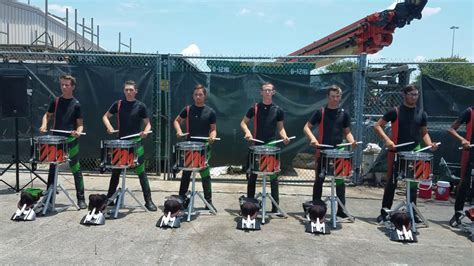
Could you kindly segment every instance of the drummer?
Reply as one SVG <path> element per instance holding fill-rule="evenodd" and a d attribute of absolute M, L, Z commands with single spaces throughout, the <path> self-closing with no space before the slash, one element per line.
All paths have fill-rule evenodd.
<path fill-rule="evenodd" d="M 449 133 L 459 141 L 463 148 L 461 160 L 461 172 L 459 185 L 457 187 L 456 198 L 454 208 L 455 213 L 449 222 L 451 227 L 456 227 L 460 225 L 467 192 L 472 181 L 471 173 L 474 168 L 474 148 L 470 145 L 474 145 L 474 136 L 473 132 L 474 128 L 474 106 L 471 106 L 462 112 L 459 116 L 453 123 L 448 130 Z M 466 135 L 463 137 L 456 131 L 464 122 L 466 125 Z"/>
<path fill-rule="evenodd" d="M 110 122 L 109 118 L 115 114 L 117 118 L 118 135 L 120 137 L 129 136 L 137 133 L 141 134 L 137 137 L 129 139 L 138 143 L 137 153 L 138 157 L 138 164 L 135 168 L 135 171 L 139 178 L 143 193 L 145 202 L 145 207 L 150 211 L 157 211 L 157 208 L 152 200 L 151 191 L 144 164 L 144 149 L 141 140 L 146 138 L 151 128 L 150 122 L 146 106 L 144 103 L 136 99 L 136 95 L 138 92 L 135 81 L 129 80 L 124 83 L 124 89 L 125 100 L 119 100 L 114 102 L 102 118 L 104 124 L 109 134 L 115 133 L 115 129 Z M 107 196 L 108 198 L 112 197 L 116 190 L 119 183 L 119 179 L 122 169 L 112 169 L 112 173 L 109 185 Z M 141 130 L 142 124 L 144 125 L 143 130 Z"/>
<path fill-rule="evenodd" d="M 60 77 L 60 84 L 62 95 L 52 100 L 47 111 L 42 118 L 42 123 L 39 131 L 44 134 L 48 131 L 47 127 L 49 119 L 53 116 L 53 124 L 51 129 L 67 131 L 72 131 L 68 134 L 55 132 L 52 134 L 67 137 L 66 141 L 68 145 L 69 155 L 69 165 L 74 178 L 78 206 L 82 209 L 88 208 L 85 199 L 83 175 L 80 168 L 80 164 L 78 156 L 79 152 L 79 143 L 78 138 L 80 137 L 83 130 L 83 118 L 81 110 L 81 105 L 77 99 L 73 97 L 76 81 L 75 77 L 68 75 L 64 75 Z M 50 163 L 47 186 L 48 188 L 54 184 L 56 165 Z"/>
<path fill-rule="evenodd" d="M 340 107 L 340 103 L 342 95 L 342 89 L 336 85 L 332 85 L 327 90 L 327 105 L 315 111 L 314 113 L 304 126 L 304 132 L 310 142 L 310 145 L 318 148 L 316 155 L 316 175 L 313 187 L 313 201 L 317 200 L 321 200 L 323 187 L 323 183 L 325 179 L 325 175 L 321 174 L 322 170 L 322 162 L 320 154 L 320 149 L 328 149 L 328 147 L 319 147 L 320 144 L 330 145 L 334 147 L 338 144 L 342 144 L 343 136 L 354 149 L 357 145 L 357 144 L 350 130 L 350 116 L 347 111 Z M 343 179 L 336 179 L 336 195 L 345 206 L 345 183 Z M 342 218 L 346 218 L 348 217 L 343 208 L 339 205 L 336 215 Z M 317 140 L 312 131 L 312 126 L 318 125 L 319 131 L 319 136 Z"/>
<path fill-rule="evenodd" d="M 199 172 L 201 177 L 204 197 L 209 204 L 217 211 L 212 202 L 212 192 L 210 172 L 208 162 L 211 155 L 210 144 L 213 144 L 217 135 L 216 126 L 216 114 L 214 110 L 205 104 L 205 102 L 207 95 L 207 90 L 203 85 L 198 84 L 194 87 L 193 94 L 193 98 L 194 104 L 186 106 L 182 109 L 179 115 L 175 119 L 173 124 L 176 131 L 176 135 L 178 139 L 184 137 L 188 140 L 201 142 L 205 143 L 207 151 L 206 156 L 206 168 L 205 168 Z M 179 191 L 179 196 L 184 199 L 190 183 L 191 171 L 183 171 Z M 181 125 L 182 121 L 186 123 L 186 134 L 182 133 Z M 209 140 L 195 139 L 189 138 L 192 136 L 197 137 L 207 137 Z"/>
<path fill-rule="evenodd" d="M 389 209 L 392 207 L 397 181 L 394 169 L 396 165 L 395 160 L 395 153 L 402 151 L 411 151 L 419 148 L 421 140 L 428 146 L 430 146 L 433 151 L 437 149 L 437 144 L 432 142 L 427 130 L 427 115 L 421 107 L 417 106 L 417 102 L 419 97 L 419 91 L 415 85 L 408 85 L 403 90 L 403 103 L 399 106 L 392 109 L 385 113 L 374 125 L 374 129 L 377 135 L 383 140 L 388 151 L 387 160 L 387 182 L 384 191 L 382 205 L 381 214 L 377 219 L 378 222 L 386 221 L 387 215 L 383 208 Z M 416 204 L 416 195 L 417 186 L 416 182 L 411 182 L 415 185 L 410 188 L 411 197 L 410 201 Z M 384 126 L 390 121 L 392 134 L 390 138 L 384 131 Z M 413 142 L 413 144 L 396 148 L 394 145 Z M 419 222 L 422 220 L 415 214 L 415 222 Z"/>
<path fill-rule="evenodd" d="M 276 133 L 282 138 L 285 145 L 289 144 L 290 141 L 286 133 L 284 126 L 284 114 L 283 110 L 272 102 L 272 97 L 276 92 L 273 84 L 266 82 L 261 86 L 260 93 L 262 97 L 262 101 L 250 107 L 240 123 L 241 128 L 245 135 L 245 139 L 251 142 L 253 138 L 267 143 L 277 138 Z M 247 197 L 251 198 L 255 198 L 256 183 L 257 175 L 252 173 L 247 173 L 248 184 L 247 189 Z M 278 204 L 279 202 L 278 174 L 275 174 L 270 175 L 271 187 L 271 195 Z M 253 136 L 247 125 L 251 118 L 254 118 L 253 123 Z M 272 203 L 272 213 L 278 213 L 278 208 Z M 253 145 L 261 145 L 263 144 L 255 141 Z M 255 113 L 258 116 L 255 118 Z"/>

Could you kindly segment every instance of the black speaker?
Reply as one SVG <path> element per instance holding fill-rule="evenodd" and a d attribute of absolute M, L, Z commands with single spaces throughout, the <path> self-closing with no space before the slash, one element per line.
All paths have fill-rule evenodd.
<path fill-rule="evenodd" d="M 29 116 L 28 99 L 27 93 L 28 81 L 28 75 L 0 75 L 0 97 L 1 115 L 3 118 L 16 117 L 25 117 Z"/>

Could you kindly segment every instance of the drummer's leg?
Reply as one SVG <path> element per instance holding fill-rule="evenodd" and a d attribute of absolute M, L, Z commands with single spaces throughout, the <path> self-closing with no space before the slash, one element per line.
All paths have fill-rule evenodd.
<path fill-rule="evenodd" d="M 188 190 L 190 182 L 191 171 L 187 171 L 183 170 L 180 184 L 179 192 L 179 196 L 181 196 L 184 198 Z"/>
<path fill-rule="evenodd" d="M 75 186 L 76 190 L 76 193 L 78 201 L 84 201 L 85 199 L 84 186 L 83 176 L 81 171 L 80 168 L 79 155 L 78 157 L 79 151 L 79 146 L 78 139 L 77 139 L 73 137 L 68 137 L 69 153 L 69 160 L 70 158 L 69 164 L 71 171 L 74 177 Z"/>
<path fill-rule="evenodd" d="M 321 157 L 319 157 L 316 162 L 315 175 L 315 181 L 313 187 L 313 194 L 312 199 L 313 201 L 317 200 L 321 200 L 322 194 L 323 183 L 325 178 L 325 176 L 324 174 L 320 175 L 321 172 L 322 174 L 322 161 Z"/>
<path fill-rule="evenodd" d="M 55 173 L 56 169 L 57 168 L 55 164 L 50 164 L 49 168 L 47 184 L 47 189 L 54 184 Z"/>
<path fill-rule="evenodd" d="M 397 181 L 396 174 L 394 170 L 395 161 L 389 159 L 389 156 L 387 159 L 387 182 L 384 191 L 382 203 L 382 209 L 385 208 L 389 209 L 392 207 Z"/>
<path fill-rule="evenodd" d="M 201 177 L 203 190 L 204 194 L 204 198 L 210 203 L 212 203 L 212 188 L 210 172 L 210 168 L 208 164 L 209 161 L 211 157 L 211 152 L 210 148 L 208 144 L 206 144 L 207 153 L 206 154 L 206 168 L 200 171 L 200 175 Z"/>
<path fill-rule="evenodd" d="M 135 171 L 139 178 L 140 183 L 144 197 L 145 202 L 150 202 L 152 201 L 151 196 L 151 191 L 149 183 L 145 169 L 144 158 L 144 148 L 139 141 L 138 146 L 137 151 L 136 151 L 138 159 L 137 166 L 135 167 Z"/>
<path fill-rule="evenodd" d="M 460 182 L 459 183 L 457 187 L 455 204 L 454 206 L 455 212 L 458 212 L 463 211 L 465 202 L 466 195 L 468 191 L 470 185 L 471 179 L 471 170 L 473 166 L 473 163 L 468 162 L 468 166 L 466 167 L 465 171 L 461 176 Z"/>
<path fill-rule="evenodd" d="M 109 185 L 107 196 L 109 199 L 116 191 L 117 187 L 119 183 L 119 179 L 122 171 L 121 169 L 112 169 L 112 172 L 110 180 Z"/>
<path fill-rule="evenodd" d="M 271 194 L 276 203 L 279 203 L 279 182 L 278 175 L 276 174 L 272 174 L 268 177 L 270 178 L 271 190 Z M 277 212 L 278 210 L 276 206 L 272 203 L 272 212 Z"/>
<path fill-rule="evenodd" d="M 254 174 L 252 173 L 248 175 L 247 186 L 247 197 L 250 198 L 254 198 L 255 196 L 256 186 L 257 174 Z"/>

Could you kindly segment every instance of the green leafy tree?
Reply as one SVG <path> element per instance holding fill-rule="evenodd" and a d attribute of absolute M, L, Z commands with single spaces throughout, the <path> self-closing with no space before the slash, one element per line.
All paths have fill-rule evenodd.
<path fill-rule="evenodd" d="M 358 63 L 350 60 L 344 60 L 342 61 L 336 62 L 326 66 L 323 72 L 326 74 L 327 73 L 331 73 L 348 72 L 352 72 L 357 70 L 358 68 Z"/>
<path fill-rule="evenodd" d="M 420 64 L 420 70 L 421 74 L 446 81 L 455 84 L 470 87 L 474 86 L 474 64 L 448 64 Z M 466 58 L 456 57 L 451 57 L 449 58 L 440 58 L 427 61 L 429 62 L 469 62 Z M 417 77 L 417 82 L 421 77 L 421 75 Z"/>

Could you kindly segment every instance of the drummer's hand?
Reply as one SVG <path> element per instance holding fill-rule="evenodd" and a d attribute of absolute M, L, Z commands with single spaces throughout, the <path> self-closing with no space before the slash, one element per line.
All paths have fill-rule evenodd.
<path fill-rule="evenodd" d="M 287 145 L 290 143 L 290 139 L 288 137 L 284 137 L 286 138 L 283 138 L 283 142 L 286 146 Z"/>
<path fill-rule="evenodd" d="M 251 141 L 252 137 L 251 133 L 249 132 L 247 132 L 244 137 L 246 140 Z"/>
<path fill-rule="evenodd" d="M 317 139 L 313 138 L 315 139 L 311 140 L 310 145 L 313 146 L 317 147 L 319 145 L 319 141 L 318 143 Z"/>
<path fill-rule="evenodd" d="M 209 136 L 208 140 L 209 144 L 213 144 L 215 140 L 215 137 Z"/>
<path fill-rule="evenodd" d="M 388 150 L 395 150 L 395 145 L 393 141 L 389 140 L 385 142 L 385 145 Z"/>
<path fill-rule="evenodd" d="M 42 126 L 39 128 L 39 132 L 42 133 L 46 133 L 47 131 L 47 126 Z"/>
<path fill-rule="evenodd" d="M 438 148 L 438 144 L 436 142 L 432 142 L 430 146 L 431 146 L 430 150 L 432 151 L 436 151 Z"/>
<path fill-rule="evenodd" d="M 140 137 L 143 139 L 145 139 L 149 133 L 145 131 L 141 131 L 140 133 Z"/>
<path fill-rule="evenodd" d="M 470 149 L 470 142 L 464 139 L 461 144 L 463 145 L 461 146 L 465 149 Z"/>
<path fill-rule="evenodd" d="M 108 134 L 112 134 L 116 132 L 115 131 L 113 127 L 109 127 L 111 128 L 107 128 L 107 132 Z"/>
<path fill-rule="evenodd" d="M 78 138 L 82 135 L 79 134 L 82 133 L 75 130 L 72 130 L 71 132 L 71 136 L 76 137 L 74 138 Z"/>
<path fill-rule="evenodd" d="M 184 134 L 180 131 L 181 132 L 177 132 L 176 135 L 176 136 L 178 139 L 184 136 Z"/>
<path fill-rule="evenodd" d="M 354 149 L 358 146 L 358 145 L 357 141 L 354 140 L 351 144 L 353 150 Z"/>

